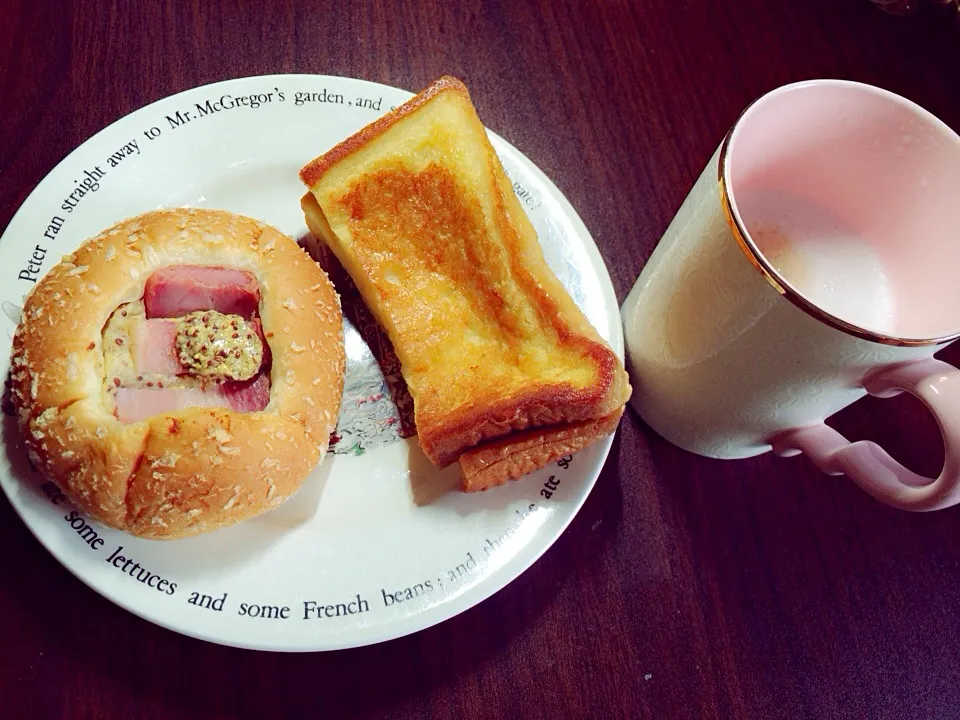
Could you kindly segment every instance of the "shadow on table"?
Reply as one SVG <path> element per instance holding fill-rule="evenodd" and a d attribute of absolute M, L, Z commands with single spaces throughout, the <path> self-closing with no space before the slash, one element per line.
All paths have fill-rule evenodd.
<path fill-rule="evenodd" d="M 582 572 L 605 554 L 622 518 L 622 495 L 616 472 L 620 443 L 618 434 L 603 472 L 580 512 L 546 555 L 516 581 L 475 608 L 420 633 L 378 645 L 331 653 L 279 654 L 237 650 L 198 641 L 155 627 L 99 597 L 57 564 L 32 537 L 5 498 L 0 497 L 0 543 L 6 550 L 4 583 L 18 614 L 34 626 L 23 633 L 38 640 L 48 658 L 58 658 L 71 681 L 102 689 L 115 687 L 132 702 L 164 717 L 379 717 L 404 707 L 426 716 L 431 689 L 451 684 L 499 658 L 516 639 L 526 634 L 551 631 L 541 618 L 564 586 L 582 582 Z M 504 677 L 504 686 L 509 688 L 512 678 Z"/>

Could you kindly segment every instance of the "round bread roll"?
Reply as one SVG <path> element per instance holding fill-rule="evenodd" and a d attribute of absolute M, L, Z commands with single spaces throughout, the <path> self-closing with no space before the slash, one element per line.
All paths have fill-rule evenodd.
<path fill-rule="evenodd" d="M 289 237 L 258 221 L 223 211 L 176 209 L 152 212 L 123 221 L 90 240 L 48 272 L 29 295 L 12 345 L 12 397 L 31 462 L 60 486 L 78 508 L 104 524 L 145 538 L 168 539 L 205 532 L 255 516 L 291 497 L 325 453 L 338 416 L 345 364 L 339 298 L 323 270 Z M 262 411 L 242 412 L 220 407 L 194 407 L 153 415 L 137 422 L 123 423 L 115 416 L 116 395 L 105 376 L 103 329 L 117 306 L 141 300 L 147 280 L 155 270 L 173 265 L 219 266 L 252 272 L 260 286 L 259 317 L 271 357 L 269 401 Z"/>

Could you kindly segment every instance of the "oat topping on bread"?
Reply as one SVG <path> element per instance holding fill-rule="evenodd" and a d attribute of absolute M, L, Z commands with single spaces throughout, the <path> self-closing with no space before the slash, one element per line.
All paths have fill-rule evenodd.
<path fill-rule="evenodd" d="M 152 212 L 122 221 L 87 242 L 48 272 L 28 297 L 12 344 L 12 397 L 29 456 L 38 470 L 56 482 L 78 508 L 104 524 L 144 537 L 166 539 L 204 532 L 263 513 L 292 495 L 326 451 L 342 394 L 344 359 L 339 301 L 324 272 L 287 235 L 254 220 L 223 211 L 177 209 Z M 249 335 L 261 334 L 261 353 L 235 357 L 226 376 L 211 378 L 177 352 L 177 338 L 184 320 L 196 312 L 225 319 L 231 336 L 223 346 L 236 350 L 240 327 Z"/>

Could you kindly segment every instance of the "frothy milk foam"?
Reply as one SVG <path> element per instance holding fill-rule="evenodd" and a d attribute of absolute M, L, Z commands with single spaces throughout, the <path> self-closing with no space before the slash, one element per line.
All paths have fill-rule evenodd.
<path fill-rule="evenodd" d="M 890 281 L 882 260 L 863 238 L 823 207 L 797 196 L 773 190 L 755 190 L 738 193 L 738 206 L 751 236 L 760 250 L 782 277 L 804 296 L 823 310 L 843 320 L 870 330 L 893 333 L 895 325 L 895 300 Z"/>

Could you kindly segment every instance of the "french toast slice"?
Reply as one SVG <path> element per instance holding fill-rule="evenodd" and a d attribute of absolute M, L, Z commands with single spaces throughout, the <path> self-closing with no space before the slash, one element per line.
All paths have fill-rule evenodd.
<path fill-rule="evenodd" d="M 310 231 L 329 246 L 354 281 L 363 299 L 391 339 L 414 403 L 414 415 L 422 450 L 436 466 L 461 461 L 465 490 L 484 489 L 543 466 L 612 432 L 632 391 L 622 363 L 587 320 L 546 263 L 534 229 L 514 193 L 462 82 L 444 76 L 418 95 L 305 166 L 299 175 L 309 190 L 301 202 Z"/>

